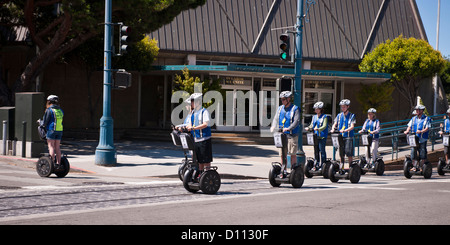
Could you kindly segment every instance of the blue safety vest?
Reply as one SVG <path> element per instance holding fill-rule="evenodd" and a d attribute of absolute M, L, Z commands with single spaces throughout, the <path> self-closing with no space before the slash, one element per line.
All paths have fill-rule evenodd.
<path fill-rule="evenodd" d="M 412 119 L 411 129 L 412 127 L 412 132 L 414 132 L 414 133 L 419 130 L 423 130 L 430 122 L 430 118 L 423 114 L 422 115 L 421 119 L 416 116 L 415 115 Z M 428 130 L 427 132 L 418 134 L 416 134 L 419 138 L 428 139 Z"/>
<path fill-rule="evenodd" d="M 367 119 L 365 123 L 366 125 L 366 130 L 368 130 L 372 132 L 373 131 L 375 131 L 376 127 L 380 123 L 378 119 L 373 120 Z M 374 139 L 378 139 L 380 137 L 379 134 L 380 133 L 375 134 L 371 134 L 370 132 L 369 136 L 373 137 Z"/>
<path fill-rule="evenodd" d="M 348 129 L 350 126 L 352 121 L 355 121 L 355 115 L 349 111 L 346 117 L 344 114 L 344 112 L 342 112 L 338 114 L 337 119 L 337 130 L 339 131 L 343 129 Z M 354 130 L 349 131 L 351 132 L 346 132 L 342 133 L 342 135 L 344 138 L 349 137 L 353 137 L 354 135 Z"/>
<path fill-rule="evenodd" d="M 322 127 L 324 123 L 324 119 L 327 118 L 327 115 L 323 114 L 319 115 L 321 116 L 315 115 L 313 116 L 312 121 L 313 128 L 318 128 Z M 315 134 L 320 137 L 323 138 L 327 138 L 328 134 L 328 125 L 327 125 L 324 130 L 319 133 L 318 131 L 315 131 Z"/>
<path fill-rule="evenodd" d="M 450 120 L 448 117 L 446 120 L 445 118 L 444 125 L 444 133 L 449 133 L 450 131 Z"/>
<path fill-rule="evenodd" d="M 285 109 L 284 105 L 280 106 L 278 110 L 279 112 L 279 127 L 282 128 L 289 128 L 290 126 L 293 122 L 294 112 L 299 109 L 298 108 L 297 106 L 292 104 L 290 107 L 286 108 Z M 299 125 L 292 130 L 291 130 L 290 134 L 294 134 L 292 135 L 298 134 L 299 130 Z M 290 132 L 286 132 L 284 133 L 288 133 Z"/>
<path fill-rule="evenodd" d="M 203 124 L 203 113 L 204 113 L 206 109 L 202 107 L 202 109 L 191 112 L 191 113 L 188 117 L 188 123 L 191 123 L 193 127 Z M 211 136 L 211 127 L 209 126 L 203 129 L 190 131 L 196 140 L 196 141 L 200 141 L 205 138 L 210 138 Z"/>

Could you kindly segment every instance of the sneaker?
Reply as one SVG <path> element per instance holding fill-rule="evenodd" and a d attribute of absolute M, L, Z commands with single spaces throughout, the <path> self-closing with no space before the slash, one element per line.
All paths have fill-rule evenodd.
<path fill-rule="evenodd" d="M 277 176 L 280 178 L 286 178 L 287 174 L 287 171 L 285 170 Z"/>

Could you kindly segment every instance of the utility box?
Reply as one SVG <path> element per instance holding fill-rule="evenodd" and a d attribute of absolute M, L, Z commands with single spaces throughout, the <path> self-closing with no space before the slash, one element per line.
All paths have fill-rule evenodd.
<path fill-rule="evenodd" d="M 14 140 L 15 134 L 15 107 L 0 107 L 0 122 L 3 122 L 5 119 L 7 122 L 7 135 L 6 139 L 9 140 Z M 0 139 L 3 139 L 3 128 L 0 133 Z"/>
<path fill-rule="evenodd" d="M 45 110 L 45 102 L 44 93 L 38 92 L 31 92 L 27 93 L 16 93 L 15 98 L 15 103 L 16 107 L 15 112 L 15 136 L 18 140 L 17 145 L 17 154 L 20 154 L 22 151 L 22 143 L 24 136 L 23 122 L 26 122 L 25 139 L 26 142 L 25 147 L 26 157 L 30 157 L 32 158 L 39 157 L 41 152 L 42 153 L 46 152 L 45 146 L 44 142 L 40 138 L 37 129 L 37 120 L 43 117 Z"/>

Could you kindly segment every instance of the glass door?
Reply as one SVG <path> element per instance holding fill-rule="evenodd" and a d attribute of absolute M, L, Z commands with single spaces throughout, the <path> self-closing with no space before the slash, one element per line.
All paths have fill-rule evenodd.
<path fill-rule="evenodd" d="M 218 131 L 251 131 L 250 120 L 250 113 L 254 112 L 250 110 L 254 109 L 250 105 L 255 98 L 242 98 L 242 95 L 249 95 L 249 90 L 245 90 L 231 89 L 226 91 L 226 96 L 223 101 L 223 111 L 222 118 L 224 118 L 223 125 L 216 127 Z"/>
<path fill-rule="evenodd" d="M 316 102 L 321 101 L 323 102 L 324 106 L 323 105 L 324 113 L 328 115 L 330 115 L 333 119 L 335 113 L 333 110 L 335 102 L 334 99 L 334 92 L 325 90 L 318 90 L 314 91 L 306 91 L 304 92 L 303 113 L 303 124 L 306 127 L 311 123 L 312 119 L 312 117 L 316 114 L 313 107 Z"/>

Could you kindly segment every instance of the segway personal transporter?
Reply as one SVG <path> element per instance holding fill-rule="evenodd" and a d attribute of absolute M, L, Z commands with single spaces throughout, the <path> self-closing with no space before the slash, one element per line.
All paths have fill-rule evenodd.
<path fill-rule="evenodd" d="M 359 165 L 361 169 L 361 174 L 364 175 L 368 172 L 375 172 L 377 176 L 381 176 L 383 175 L 385 170 L 385 166 L 384 162 L 381 157 L 377 157 L 375 160 L 373 165 L 368 163 L 366 157 L 362 156 L 359 161 Z M 374 137 L 370 137 L 367 131 L 366 131 L 361 134 L 361 139 L 363 146 L 366 146 L 368 151 L 367 150 L 368 154 L 367 158 L 371 158 L 371 146 L 373 138 Z"/>
<path fill-rule="evenodd" d="M 180 136 L 181 132 L 176 129 L 177 128 L 186 133 L 188 132 L 184 124 L 183 125 L 173 126 L 172 124 L 172 132 L 170 133 L 172 140 L 173 144 L 176 146 L 182 146 Z M 179 164 L 178 172 L 178 176 L 181 181 L 183 181 L 185 172 L 188 168 L 189 164 L 191 164 L 189 159 L 188 156 L 188 150 L 183 149 L 184 155 L 184 159 L 182 159 L 180 166 Z"/>
<path fill-rule="evenodd" d="M 305 165 L 304 166 L 304 173 L 307 178 L 311 178 L 314 176 L 323 176 L 323 178 L 328 178 L 328 174 L 329 168 L 331 164 L 331 160 L 332 159 L 328 158 L 322 164 L 322 166 L 318 166 L 315 162 L 319 162 L 319 160 L 311 157 L 308 157 Z M 307 144 L 309 145 L 313 145 L 315 150 L 318 149 L 318 139 L 317 135 L 313 132 L 312 133 L 310 128 L 310 132 L 306 132 L 307 140 Z"/>
<path fill-rule="evenodd" d="M 282 156 L 282 164 L 278 162 L 272 162 L 272 167 L 269 172 L 269 180 L 270 184 L 274 187 L 278 187 L 282 184 L 291 184 L 295 188 L 301 188 L 303 184 L 304 180 L 304 173 L 302 168 L 298 162 L 295 166 L 291 166 L 291 172 L 281 178 L 278 176 L 284 171 L 284 167 L 287 166 L 287 144 L 288 140 L 286 134 L 282 132 L 282 129 L 278 129 L 280 130 L 274 134 L 274 143 L 277 148 L 281 148 Z"/>
<path fill-rule="evenodd" d="M 42 153 L 41 152 L 40 157 L 36 163 L 36 170 L 39 176 L 42 177 L 49 177 L 53 172 L 57 177 L 62 178 L 64 177 L 69 173 L 70 169 L 70 165 L 66 154 L 62 154 L 61 159 L 61 163 L 59 164 L 56 163 L 56 157 L 54 161 L 52 161 L 50 154 L 46 153 Z M 38 131 L 39 135 L 42 140 L 46 140 L 46 131 L 44 127 L 40 126 L 38 126 Z"/>
<path fill-rule="evenodd" d="M 56 157 L 54 162 L 52 160 L 49 153 L 41 153 L 41 157 L 38 160 L 36 164 L 36 170 L 39 176 L 44 177 L 49 177 L 53 172 L 57 177 L 62 178 L 64 177 L 69 173 L 70 169 L 70 165 L 66 155 L 65 154 L 61 156 L 61 163 L 59 164 L 56 163 Z"/>
<path fill-rule="evenodd" d="M 192 134 L 187 132 L 182 132 L 179 137 L 182 147 L 185 151 L 192 150 L 192 159 L 187 161 L 187 167 L 184 174 L 183 181 L 183 185 L 186 190 L 190 192 L 195 193 L 200 190 L 206 194 L 215 194 L 220 189 L 221 181 L 220 175 L 217 171 L 218 168 L 215 166 L 206 167 L 206 169 L 202 171 L 199 170 L 199 164 L 197 160 L 194 144 L 194 140 Z"/>
<path fill-rule="evenodd" d="M 439 160 L 437 167 L 437 171 L 439 175 L 444 176 L 446 172 L 447 173 L 450 173 L 450 158 L 446 163 L 444 157 L 440 157 Z M 443 143 L 444 147 L 449 147 L 450 143 L 450 135 L 449 133 L 445 133 L 442 137 L 443 139 Z"/>
<path fill-rule="evenodd" d="M 431 178 L 432 174 L 432 166 L 429 161 L 425 159 L 424 163 L 423 164 L 421 168 L 420 166 L 420 162 L 421 162 L 419 154 L 419 140 L 418 136 L 414 135 L 416 134 L 411 132 L 407 135 L 407 141 L 410 147 L 415 151 L 416 159 L 417 161 L 416 166 L 413 165 L 412 160 L 410 155 L 405 156 L 403 171 L 404 169 L 404 176 L 409 179 L 410 178 L 414 175 L 421 175 L 426 179 L 427 179 Z M 412 170 L 413 167 L 417 168 L 415 169 L 417 170 Z"/>
<path fill-rule="evenodd" d="M 330 166 L 329 169 L 328 178 L 329 176 L 330 181 L 335 183 L 342 179 L 350 180 L 351 183 L 358 183 L 360 179 L 361 175 L 361 170 L 358 161 L 352 161 L 352 162 L 348 164 L 350 165 L 348 170 L 342 169 L 340 165 L 345 163 L 340 163 L 336 161 L 332 161 Z M 340 149 L 344 146 L 344 142 L 343 138 L 341 134 L 333 133 L 331 136 L 333 145 L 336 149 Z"/>

